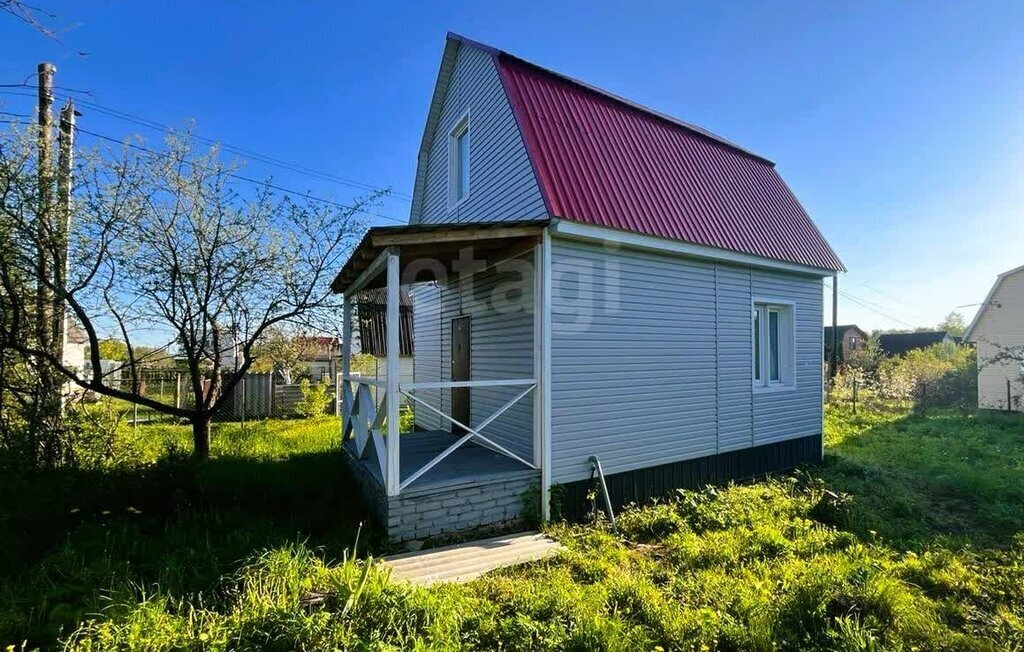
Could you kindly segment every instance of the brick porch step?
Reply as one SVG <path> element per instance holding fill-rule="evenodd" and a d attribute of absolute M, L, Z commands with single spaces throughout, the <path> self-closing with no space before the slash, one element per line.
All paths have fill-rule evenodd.
<path fill-rule="evenodd" d="M 537 532 L 526 532 L 448 546 L 384 557 L 381 561 L 391 569 L 393 577 L 416 584 L 427 585 L 444 582 L 458 583 L 470 581 L 492 570 L 521 564 L 542 559 L 557 553 L 560 548 L 559 544 L 545 535 Z"/>

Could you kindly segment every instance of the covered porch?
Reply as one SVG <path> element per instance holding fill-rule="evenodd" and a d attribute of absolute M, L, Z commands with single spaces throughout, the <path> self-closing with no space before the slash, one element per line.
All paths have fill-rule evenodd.
<path fill-rule="evenodd" d="M 545 382 L 550 328 L 550 256 L 544 222 L 380 227 L 369 230 L 331 286 L 343 295 L 342 382 L 338 383 L 342 415 L 341 436 L 349 463 L 393 538 L 415 538 L 508 520 L 520 514 L 524 494 L 533 491 L 544 519 L 548 513 L 550 391 Z M 386 294 L 386 379 L 378 380 L 351 373 L 354 309 L 361 294 L 369 289 Z M 412 293 L 416 315 L 414 381 L 403 380 L 398 373 L 400 296 L 404 290 Z M 412 406 L 416 428 L 400 434 L 400 402 Z"/>

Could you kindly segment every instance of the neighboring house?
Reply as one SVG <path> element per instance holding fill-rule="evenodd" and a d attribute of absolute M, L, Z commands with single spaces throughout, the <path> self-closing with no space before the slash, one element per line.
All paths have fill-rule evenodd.
<path fill-rule="evenodd" d="M 980 408 L 1024 411 L 1024 266 L 1007 271 L 999 275 L 964 335 L 964 341 L 976 344 L 978 363 L 978 404 Z"/>
<path fill-rule="evenodd" d="M 918 332 L 882 334 L 878 336 L 879 349 L 886 357 L 895 357 L 917 349 L 923 349 L 938 344 L 957 344 L 959 339 L 944 331 L 922 331 Z"/>
<path fill-rule="evenodd" d="M 830 362 L 835 330 L 837 332 L 840 345 L 838 351 L 838 363 L 843 364 L 849 357 L 850 353 L 864 347 L 869 335 L 855 325 L 841 325 L 834 328 L 830 326 L 824 328 L 823 336 L 824 344 L 824 362 Z"/>
<path fill-rule="evenodd" d="M 65 322 L 66 326 L 66 337 L 63 349 L 63 362 L 65 366 L 81 371 L 86 368 L 87 356 L 89 339 L 87 333 L 70 318 L 67 318 Z"/>
<path fill-rule="evenodd" d="M 447 40 L 420 149 L 409 226 L 370 228 L 331 286 L 345 297 L 345 320 L 351 333 L 352 310 L 365 288 L 383 289 L 388 324 L 399 322 L 400 285 L 408 288 L 415 302 L 415 382 L 388 378 L 382 421 L 364 383 L 345 384 L 344 436 L 349 461 L 371 504 L 394 539 L 417 538 L 515 518 L 529 496 L 540 496 L 540 513 L 583 514 L 592 488 L 593 460 L 600 461 L 614 505 L 668 495 L 676 488 L 739 479 L 822 459 L 823 280 L 845 268 L 769 160 L 702 129 L 491 48 L 451 34 Z M 412 396 L 419 431 L 398 437 L 398 397 Z M 387 329 L 388 364 L 398 369 L 399 334 Z M 342 355 L 352 351 L 348 334 Z"/>
<path fill-rule="evenodd" d="M 303 351 L 302 357 L 300 362 L 306 366 L 305 373 L 313 383 L 326 379 L 333 385 L 335 375 L 340 369 L 339 365 L 340 359 L 340 343 L 338 337 L 312 336 L 299 336 L 302 341 L 300 345 Z"/>

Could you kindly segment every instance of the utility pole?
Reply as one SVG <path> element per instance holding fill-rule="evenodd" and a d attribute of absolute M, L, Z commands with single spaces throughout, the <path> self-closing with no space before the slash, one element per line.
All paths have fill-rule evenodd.
<path fill-rule="evenodd" d="M 52 226 L 53 184 L 52 155 L 53 142 L 52 91 L 53 79 L 56 69 L 52 63 L 39 63 L 37 70 L 38 102 L 38 168 L 37 251 L 38 257 L 37 262 L 36 325 L 40 349 L 51 351 L 52 337 L 50 314 L 52 299 L 47 282 L 50 277 L 48 249 L 53 232 Z M 51 375 L 43 370 L 44 378 Z M 47 365 L 41 367 L 45 370 Z"/>
<path fill-rule="evenodd" d="M 831 377 L 835 376 L 837 372 L 839 338 L 838 327 L 838 274 L 833 276 L 832 291 L 832 340 L 829 372 Z"/>

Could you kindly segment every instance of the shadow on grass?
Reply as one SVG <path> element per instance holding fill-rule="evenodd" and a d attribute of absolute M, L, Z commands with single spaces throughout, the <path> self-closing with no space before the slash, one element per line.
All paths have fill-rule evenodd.
<path fill-rule="evenodd" d="M 199 464 L 183 456 L 172 456 L 152 465 L 128 470 L 8 473 L 0 477 L 0 532 L 4 533 L 0 558 L 0 644 L 52 645 L 58 636 L 69 631 L 86 615 L 104 607 L 104 596 L 123 596 L 134 587 L 155 587 L 178 596 L 213 589 L 221 577 L 235 571 L 241 561 L 262 550 L 300 541 L 321 549 L 326 559 L 336 559 L 354 543 L 359 522 L 369 520 L 337 452 L 299 454 L 269 462 L 225 455 Z M 360 554 L 372 549 L 382 541 L 368 523 L 360 538 Z"/>
<path fill-rule="evenodd" d="M 921 415 L 854 415 L 834 410 L 827 418 L 826 462 L 811 472 L 824 478 L 830 487 L 853 496 L 850 529 L 867 538 L 879 535 L 894 545 L 913 549 L 935 544 L 958 546 L 968 544 L 976 548 L 1005 547 L 1024 529 L 1024 417 L 1002 413 L 969 413 L 951 409 L 930 411 Z"/>

